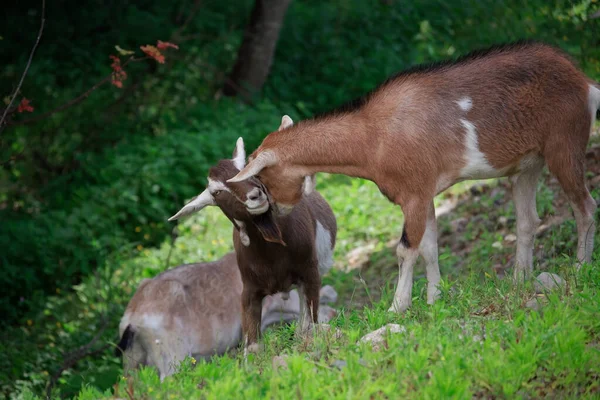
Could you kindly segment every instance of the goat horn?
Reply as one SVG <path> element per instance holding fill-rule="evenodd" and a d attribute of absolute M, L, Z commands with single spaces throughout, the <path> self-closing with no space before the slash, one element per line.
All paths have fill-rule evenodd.
<path fill-rule="evenodd" d="M 207 188 L 203 192 L 188 203 L 180 210 L 173 216 L 168 219 L 168 221 L 172 221 L 199 211 L 206 207 L 206 206 L 215 205 L 214 199 Z"/>
<path fill-rule="evenodd" d="M 289 127 L 293 126 L 293 120 L 287 115 L 285 115 L 282 117 L 281 124 L 278 130 L 280 131 Z"/>
<path fill-rule="evenodd" d="M 266 167 L 275 165 L 278 160 L 277 156 L 271 151 L 268 150 L 261 153 L 244 168 L 235 176 L 226 182 L 239 182 L 247 179 L 257 174 Z"/>

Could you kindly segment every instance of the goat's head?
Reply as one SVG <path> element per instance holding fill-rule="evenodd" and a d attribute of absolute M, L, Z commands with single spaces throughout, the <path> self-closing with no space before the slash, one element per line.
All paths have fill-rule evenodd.
<path fill-rule="evenodd" d="M 250 158 L 248 164 L 234 177 L 227 181 L 231 183 L 236 182 L 240 182 L 257 177 L 267 187 L 272 199 L 277 207 L 277 212 L 281 215 L 287 215 L 301 199 L 303 194 L 307 194 L 313 191 L 315 185 L 314 176 L 305 176 L 303 169 L 288 165 L 282 160 L 271 150 L 265 150 L 261 148 L 257 149 Z M 288 115 L 283 116 L 279 131 L 293 126 L 293 121 Z M 263 144 L 268 141 L 269 137 L 268 135 Z"/>
<path fill-rule="evenodd" d="M 283 243 L 279 228 L 269 212 L 270 208 L 268 193 L 264 185 L 255 176 L 240 182 L 228 182 L 228 179 L 232 178 L 244 168 L 246 156 L 243 139 L 238 138 L 232 159 L 221 160 L 209 170 L 208 183 L 207 188 L 168 220 L 172 221 L 197 212 L 208 206 L 218 206 L 222 211 L 239 229 L 243 229 L 244 225 L 250 222 L 257 226 L 266 241 Z"/>

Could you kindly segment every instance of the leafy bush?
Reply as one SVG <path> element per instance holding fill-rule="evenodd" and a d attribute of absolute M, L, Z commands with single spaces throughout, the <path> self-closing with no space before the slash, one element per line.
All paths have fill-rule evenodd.
<path fill-rule="evenodd" d="M 4 272 L 0 277 L 0 284 L 6 288 L 0 307 L 8 318 L 4 322 L 19 315 L 20 309 L 11 305 L 18 304 L 24 307 L 41 296 L 40 289 L 45 288 L 49 291 L 68 288 L 70 282 L 79 280 L 104 264 L 107 255 L 122 246 L 131 243 L 147 246 L 157 245 L 168 234 L 172 225 L 165 220 L 187 199 L 196 194 L 204 186 L 208 167 L 220 158 L 229 157 L 237 137 L 244 136 L 250 148 L 257 146 L 263 134 L 275 129 L 279 121 L 278 112 L 271 104 L 263 103 L 253 109 L 233 102 L 221 102 L 218 110 L 198 110 L 198 114 L 209 112 L 226 124 L 197 122 L 190 131 L 174 131 L 158 137 L 140 137 L 124 140 L 120 145 L 97 154 L 88 153 L 79 157 L 80 168 L 70 175 L 59 177 L 44 189 L 48 194 L 47 204 L 62 206 L 29 213 L 18 213 L 6 210 L 1 211 L 0 247 L 5 249 L 0 256 Z"/>
<path fill-rule="evenodd" d="M 41 390 L 62 359 L 64 352 L 90 341 L 110 303 L 115 305 L 102 341 L 113 340 L 117 317 L 131 293 L 133 281 L 163 270 L 169 247 L 164 242 L 173 226 L 165 223 L 167 217 L 205 185 L 206 168 L 216 160 L 229 155 L 236 138 L 243 135 L 249 150 L 256 147 L 264 135 L 276 127 L 283 112 L 298 120 L 331 108 L 370 90 L 389 75 L 409 65 L 451 57 L 497 42 L 526 38 L 538 38 L 560 46 L 572 54 L 591 77 L 600 80 L 599 22 L 586 20 L 596 2 L 592 1 L 454 1 L 428 0 L 419 2 L 335 0 L 297 0 L 292 2 L 281 35 L 272 72 L 262 98 L 252 106 L 214 97 L 234 59 L 253 0 L 238 0 L 234 2 L 207 2 L 179 35 L 180 52 L 167 66 L 135 65 L 122 92 L 115 89 L 96 92 L 81 105 L 36 124 L 11 127 L 1 134 L 0 161 L 17 156 L 0 168 L 0 284 L 5 289 L 0 304 L 4 327 L 0 376 L 3 394 L 15 388 Z M 47 30 L 22 91 L 38 110 L 47 110 L 77 96 L 110 71 L 109 55 L 116 44 L 125 48 L 170 37 L 190 11 L 191 3 L 159 1 L 82 6 L 73 0 L 64 0 L 48 9 Z M 319 179 L 319 188 L 332 187 L 327 194 L 340 219 L 339 255 L 376 238 L 381 244 L 398 230 L 402 216 L 368 183 L 331 177 Z M 0 92 L 9 93 L 23 66 L 40 20 L 37 1 L 13 3 L 0 17 L 4 58 Z M 208 242 L 198 245 L 205 231 L 196 223 L 184 224 L 176 246 L 188 246 L 183 257 L 174 252 L 171 265 L 181 261 L 208 260 L 229 249 L 230 230 L 213 221 Z M 105 389 L 113 383 L 120 367 L 114 357 L 102 356 L 100 360 L 84 360 L 73 376 L 66 374 L 58 384 L 63 394 L 73 394 L 83 382 Z M 348 202 L 348 192 L 369 201 L 357 203 Z M 336 274 L 337 282 L 348 282 L 356 277 Z M 158 251 L 147 249 L 164 243 Z"/>

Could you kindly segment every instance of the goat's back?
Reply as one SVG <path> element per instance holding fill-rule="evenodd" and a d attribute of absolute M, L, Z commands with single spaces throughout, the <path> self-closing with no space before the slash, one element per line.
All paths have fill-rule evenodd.
<path fill-rule="evenodd" d="M 165 272 L 152 279 L 144 280 L 130 301 L 120 324 L 120 336 L 129 327 L 134 333 L 137 346 L 142 345 L 153 360 L 147 360 L 143 363 L 156 365 L 162 373 L 161 364 L 165 364 L 162 360 L 179 361 L 187 355 L 206 356 L 224 352 L 238 343 L 241 336 L 240 320 L 241 312 L 240 297 L 243 288 L 235 256 L 231 253 L 214 262 L 183 265 Z M 134 346 L 131 351 L 141 351 Z"/>

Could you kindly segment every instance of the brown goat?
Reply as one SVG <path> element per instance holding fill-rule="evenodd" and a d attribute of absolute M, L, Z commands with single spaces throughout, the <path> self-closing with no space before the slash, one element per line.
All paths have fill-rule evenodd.
<path fill-rule="evenodd" d="M 511 176 L 517 219 L 517 250 L 514 275 L 519 281 L 531 275 L 533 267 L 533 240 L 539 220 L 536 208 L 536 186 L 545 163 L 555 176 L 571 201 L 577 223 L 578 237 L 577 257 L 580 262 L 590 262 L 593 250 L 596 203 L 585 186 L 584 156 L 592 125 L 600 104 L 600 87 L 585 76 L 561 50 L 543 44 L 525 42 L 495 47 L 468 55 L 456 61 L 418 67 L 401 73 L 387 81 L 368 95 L 345 108 L 268 135 L 250 159 L 249 163 L 231 182 L 238 182 L 256 176 L 265 184 L 281 213 L 287 212 L 299 201 L 303 178 L 319 172 L 339 173 L 372 180 L 390 201 L 402 207 L 405 219 L 402 237 L 397 249 L 400 274 L 391 311 L 402 312 L 411 305 L 413 268 L 419 254 L 425 258 L 428 283 L 427 298 L 430 304 L 438 297 L 440 276 L 438 264 L 437 232 L 433 197 L 459 181 Z M 289 117 L 283 117 L 290 126 Z"/>
<path fill-rule="evenodd" d="M 214 262 L 182 265 L 164 272 L 151 279 L 143 280 L 128 305 L 119 326 L 121 340 L 117 349 L 123 351 L 124 373 L 141 365 L 157 367 L 161 380 L 175 372 L 177 365 L 187 356 L 208 359 L 212 356 L 222 354 L 238 345 L 242 337 L 241 320 L 241 298 L 243 285 L 234 252 Z M 288 323 L 298 319 L 300 311 L 299 297 L 295 289 L 286 296 L 281 293 L 266 297 L 262 305 L 262 316 L 261 331 L 276 323 Z M 331 286 L 325 286 L 320 291 L 320 303 L 334 302 L 337 295 Z M 328 322 L 335 314 L 335 310 L 323 303 L 319 310 L 319 322 Z"/>
<path fill-rule="evenodd" d="M 207 189 L 180 210 L 171 220 L 196 212 L 208 205 L 217 205 L 234 224 L 233 241 L 244 287 L 242 295 L 242 326 L 247 346 L 253 345 L 258 339 L 261 317 L 261 303 L 264 297 L 279 292 L 288 292 L 294 284 L 299 287 L 301 314 L 299 332 L 306 332 L 312 324 L 317 322 L 321 281 L 321 275 L 331 267 L 337 229 L 335 217 L 327 202 L 314 189 L 314 182 L 310 176 L 303 180 L 304 191 L 293 211 L 285 216 L 279 216 L 272 211 L 268 193 L 261 182 L 254 178 L 238 183 L 227 183 L 228 179 L 233 178 L 245 165 L 245 153 L 243 140 L 239 137 L 232 160 L 222 160 L 209 171 Z"/>

